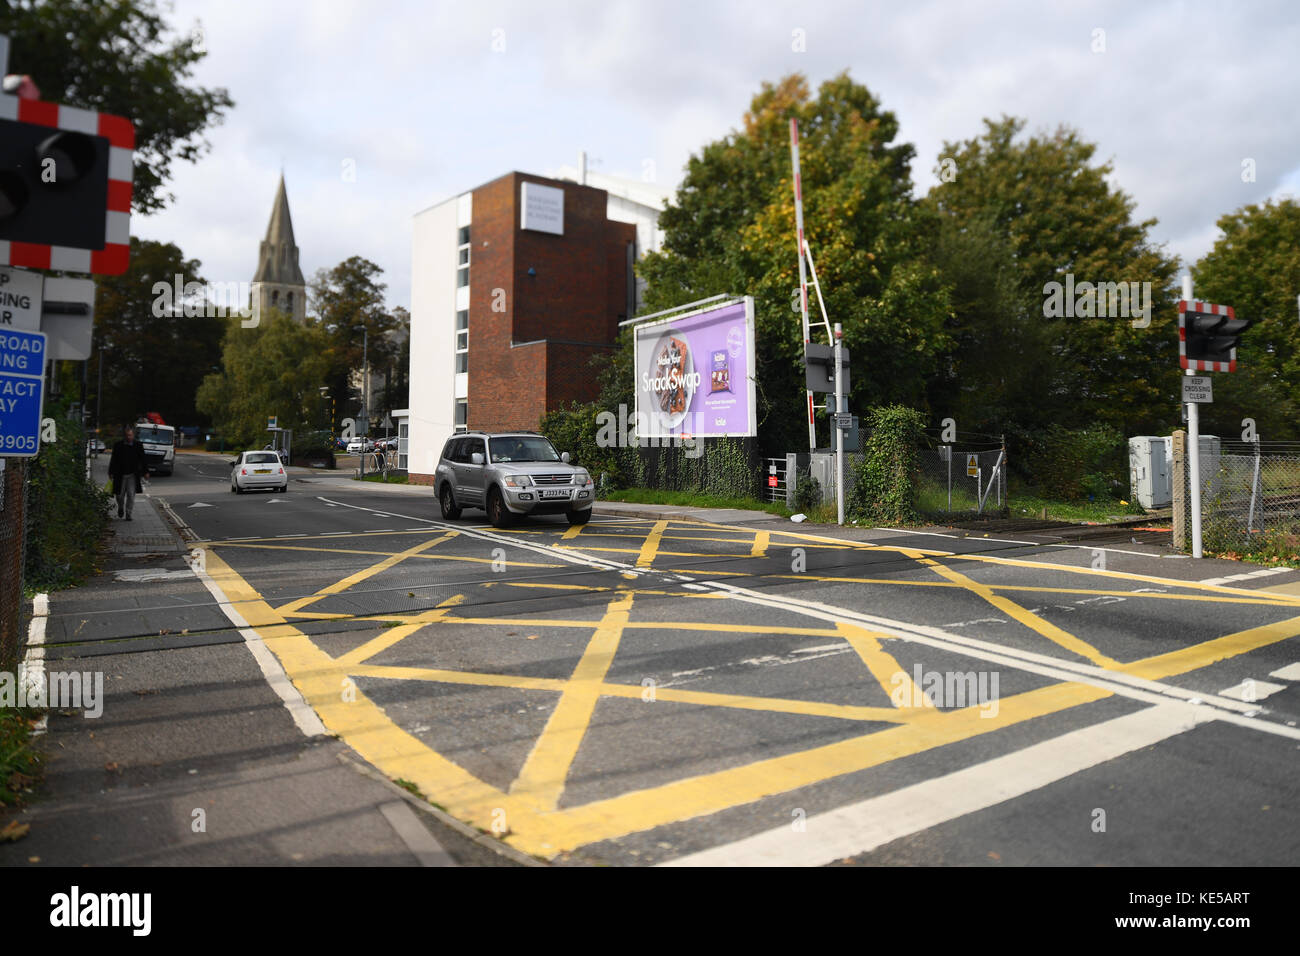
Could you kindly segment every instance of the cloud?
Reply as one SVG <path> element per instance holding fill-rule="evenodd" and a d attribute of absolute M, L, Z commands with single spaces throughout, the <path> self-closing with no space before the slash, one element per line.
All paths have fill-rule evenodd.
<path fill-rule="evenodd" d="M 214 279 L 249 279 L 283 162 L 304 270 L 308 274 L 358 253 L 384 267 L 392 304 L 410 304 L 410 218 L 417 210 L 515 169 L 540 172 L 573 162 L 585 148 L 599 171 L 636 176 L 652 161 L 660 185 L 674 189 L 688 156 L 737 127 L 760 84 L 799 70 L 815 85 L 846 68 L 900 118 L 900 137 L 918 148 L 913 173 L 918 193 L 930 188 L 942 144 L 979 135 L 984 117 L 1023 116 L 1031 131 L 1073 125 L 1115 166 L 1114 182 L 1137 201 L 1137 216 L 1159 218 L 1152 238 L 1191 261 L 1210 248 L 1218 216 L 1299 185 L 1300 125 L 1290 122 L 1300 90 L 1293 52 L 1300 47 L 1300 24 L 1285 2 L 1242 5 L 1104 2 L 1090 6 L 1011 2 L 822 3 L 609 3 L 586 0 L 558 5 L 492 2 L 435 6 L 419 2 L 241 3 L 177 0 L 174 23 L 185 30 L 201 18 L 209 55 L 197 68 L 197 82 L 228 87 L 238 105 L 211 137 L 215 148 L 196 166 L 181 165 L 171 186 L 178 202 L 158 216 L 132 219 L 136 235 L 174 241 Z M 1255 160 L 1256 181 L 1242 182 L 1241 162 Z M 341 165 L 355 159 L 356 182 L 343 182 Z M 794 48 L 795 29 L 804 31 L 805 53 Z M 1096 51 L 1097 30 L 1104 31 L 1104 51 Z"/>

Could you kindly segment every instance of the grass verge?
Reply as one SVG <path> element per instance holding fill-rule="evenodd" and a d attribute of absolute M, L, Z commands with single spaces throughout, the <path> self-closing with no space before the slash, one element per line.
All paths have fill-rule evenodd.
<path fill-rule="evenodd" d="M 370 482 L 408 484 L 408 475 L 404 474 L 390 476 L 380 473 L 368 474 L 358 480 Z"/>

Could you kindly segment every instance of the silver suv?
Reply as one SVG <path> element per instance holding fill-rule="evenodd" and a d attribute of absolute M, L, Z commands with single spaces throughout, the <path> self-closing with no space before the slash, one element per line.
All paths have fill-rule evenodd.
<path fill-rule="evenodd" d="M 594 498 L 594 484 L 586 469 L 569 464 L 569 453 L 557 454 L 551 442 L 543 436 L 527 432 L 495 434 L 467 432 L 455 435 L 445 444 L 436 472 L 435 483 L 443 519 L 455 521 L 466 507 L 485 510 L 491 523 L 498 528 L 508 527 L 515 515 L 565 514 L 571 526 L 588 523 Z"/>

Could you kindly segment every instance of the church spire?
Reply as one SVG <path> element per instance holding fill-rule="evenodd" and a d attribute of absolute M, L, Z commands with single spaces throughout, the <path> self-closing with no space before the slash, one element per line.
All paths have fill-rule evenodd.
<path fill-rule="evenodd" d="M 280 178 L 265 238 L 260 244 L 257 268 L 252 283 L 253 306 L 262 314 L 268 307 L 280 310 L 299 322 L 305 321 L 306 296 L 305 281 L 299 265 L 299 251 L 295 241 L 283 172 Z"/>
<path fill-rule="evenodd" d="M 268 282 L 301 286 L 306 284 L 298 263 L 298 251 L 295 241 L 284 178 L 281 174 L 265 239 L 261 246 L 258 268 L 253 281 L 258 282 Z"/>

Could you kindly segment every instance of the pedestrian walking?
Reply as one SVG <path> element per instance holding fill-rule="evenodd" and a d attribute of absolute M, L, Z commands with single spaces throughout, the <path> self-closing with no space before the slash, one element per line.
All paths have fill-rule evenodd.
<path fill-rule="evenodd" d="M 134 428 L 128 424 L 124 430 L 124 438 L 115 444 L 110 459 L 109 472 L 118 506 L 118 517 L 132 520 L 133 503 L 135 494 L 142 491 L 142 477 L 146 474 L 147 466 L 143 445 L 136 440 Z"/>

